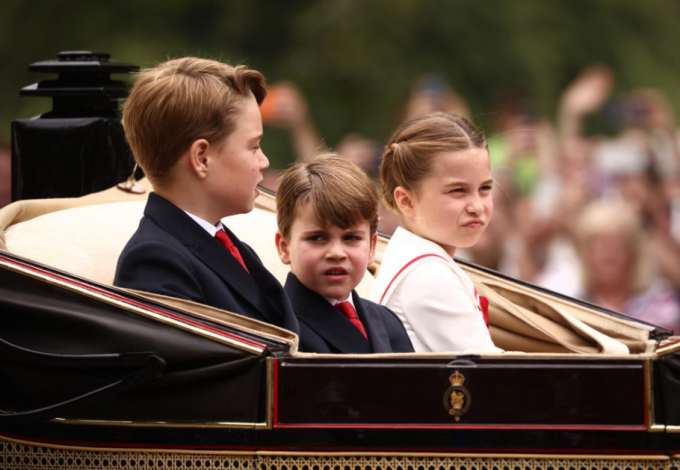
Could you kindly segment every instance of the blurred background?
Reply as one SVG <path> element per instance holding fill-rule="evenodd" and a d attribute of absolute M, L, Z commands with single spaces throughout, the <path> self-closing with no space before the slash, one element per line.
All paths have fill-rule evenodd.
<path fill-rule="evenodd" d="M 163 0 L 100 2 L 73 0 L 68 2 L 4 0 L 0 4 L 0 50 L 2 77 L 0 92 L 0 208 L 9 202 L 11 121 L 49 112 L 51 99 L 18 96 L 22 87 L 52 77 L 27 71 L 29 63 L 56 58 L 58 51 L 83 50 L 111 53 L 111 58 L 149 68 L 166 59 L 192 55 L 247 65 L 264 73 L 271 88 L 262 110 L 266 128 L 262 146 L 272 165 L 265 184 L 275 189 L 278 170 L 323 148 L 337 150 L 375 176 L 383 143 L 390 131 L 404 119 L 437 109 L 466 115 L 487 132 L 495 181 L 495 217 L 479 245 L 458 255 L 507 274 L 675 329 L 680 329 L 680 150 L 676 113 L 680 106 L 680 0 L 481 0 L 289 0 L 285 1 Z M 399 220 L 384 211 L 380 230 L 391 234 Z"/>

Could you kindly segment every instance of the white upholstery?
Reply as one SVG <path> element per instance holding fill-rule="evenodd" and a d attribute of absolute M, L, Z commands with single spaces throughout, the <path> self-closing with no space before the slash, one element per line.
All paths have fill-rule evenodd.
<path fill-rule="evenodd" d="M 113 282 L 117 260 L 120 253 L 139 223 L 146 201 L 135 201 L 106 204 L 82 206 L 50 213 L 7 227 L 5 234 L 7 248 L 9 252 L 85 278 L 108 284 Z"/>

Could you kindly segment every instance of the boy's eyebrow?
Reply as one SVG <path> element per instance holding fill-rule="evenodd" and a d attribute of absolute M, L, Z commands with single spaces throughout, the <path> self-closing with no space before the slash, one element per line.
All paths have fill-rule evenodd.
<path fill-rule="evenodd" d="M 254 142 L 257 141 L 262 140 L 263 136 L 263 134 L 262 132 L 258 134 L 250 139 L 250 142 Z"/>
<path fill-rule="evenodd" d="M 301 232 L 302 234 L 303 235 L 318 234 L 327 232 L 326 231 L 326 230 L 322 228 L 317 228 L 315 229 L 305 230 Z"/>
<path fill-rule="evenodd" d="M 451 180 L 444 185 L 445 187 L 456 186 L 469 186 L 468 182 L 464 180 Z M 480 183 L 480 185 L 488 185 L 493 183 L 493 178 L 488 178 Z"/>

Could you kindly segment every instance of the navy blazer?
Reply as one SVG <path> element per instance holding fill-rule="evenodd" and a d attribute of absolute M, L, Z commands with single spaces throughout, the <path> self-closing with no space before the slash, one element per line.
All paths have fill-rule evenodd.
<path fill-rule="evenodd" d="M 250 274 L 246 272 L 241 264 L 213 237 L 178 207 L 155 193 L 151 193 L 138 228 L 123 250 L 119 258 L 113 285 L 186 299 L 236 313 L 282 327 L 299 334 L 299 326 L 289 301 L 280 283 L 264 266 L 251 248 L 242 242 L 225 227 L 227 233 L 240 252 Z"/>
<path fill-rule="evenodd" d="M 361 298 L 354 290 L 351 294 L 359 318 L 363 324 L 369 338 L 368 341 L 359 330 L 344 314 L 334 307 L 322 296 L 303 285 L 294 274 L 289 273 L 284 287 L 290 299 L 299 322 L 301 332 L 300 337 L 301 351 L 322 353 L 372 353 L 415 352 L 402 323 L 392 311 L 385 307 Z"/>

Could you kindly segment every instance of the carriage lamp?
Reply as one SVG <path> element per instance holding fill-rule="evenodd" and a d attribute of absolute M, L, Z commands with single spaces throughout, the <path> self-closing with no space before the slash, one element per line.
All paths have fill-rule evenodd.
<path fill-rule="evenodd" d="M 56 60 L 47 60 L 29 64 L 28 71 L 59 74 L 56 79 L 47 79 L 22 88 L 20 94 L 24 97 L 52 97 L 52 110 L 29 119 L 17 119 L 12 122 L 12 200 L 58 197 L 76 197 L 105 189 L 125 180 L 133 169 L 134 162 L 122 128 L 118 100 L 126 96 L 130 88 L 125 82 L 111 79 L 111 74 L 127 74 L 139 70 L 139 66 L 110 59 L 109 54 L 86 51 L 68 51 L 59 53 Z"/>

